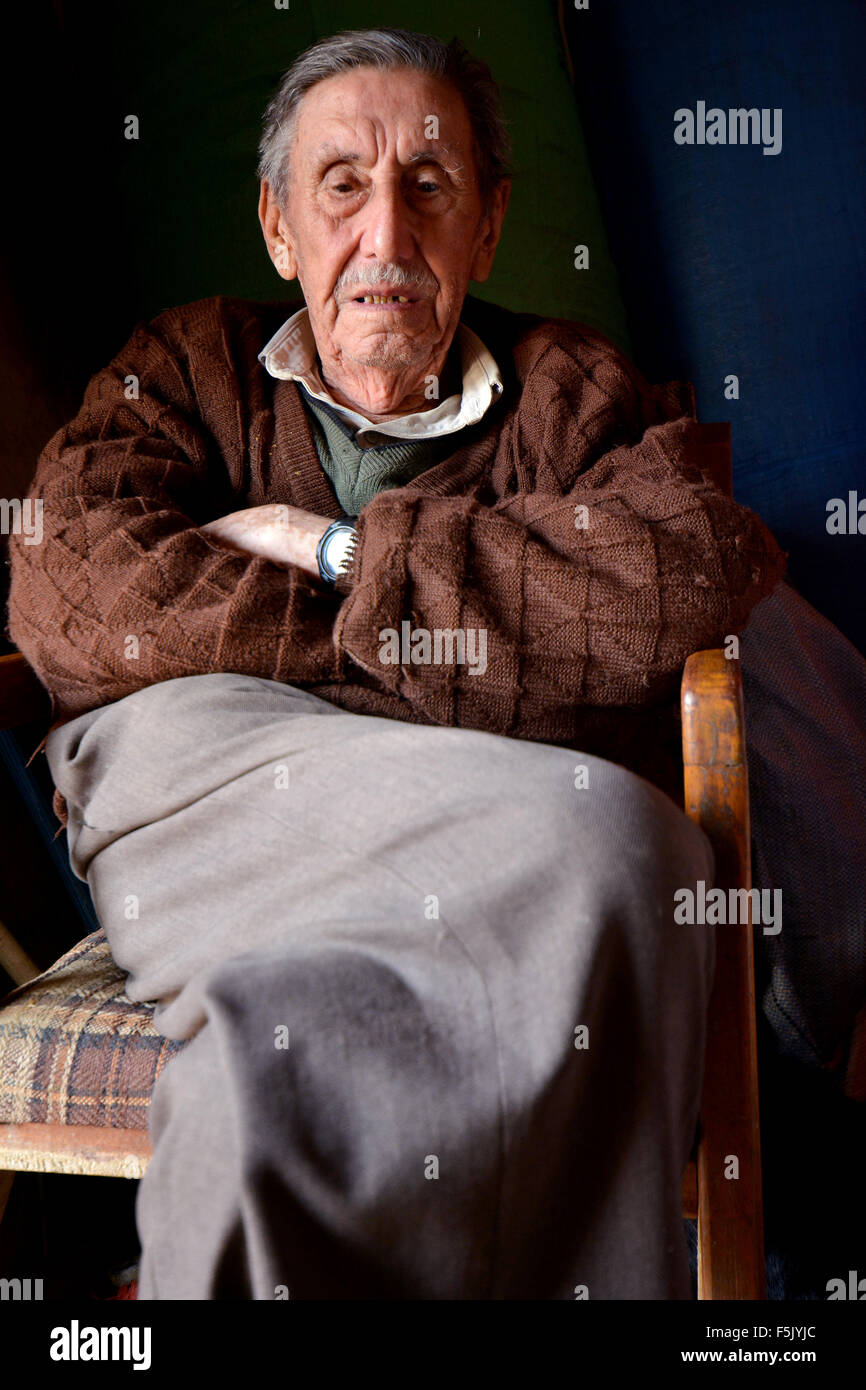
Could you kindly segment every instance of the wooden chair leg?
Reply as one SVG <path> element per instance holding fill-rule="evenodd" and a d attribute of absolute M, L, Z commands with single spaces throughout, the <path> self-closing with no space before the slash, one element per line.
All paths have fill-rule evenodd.
<path fill-rule="evenodd" d="M 15 1176 L 15 1172 L 6 1170 L 7 1171 L 0 1171 L 0 1223 L 2 1223 L 10 1195 Z"/>

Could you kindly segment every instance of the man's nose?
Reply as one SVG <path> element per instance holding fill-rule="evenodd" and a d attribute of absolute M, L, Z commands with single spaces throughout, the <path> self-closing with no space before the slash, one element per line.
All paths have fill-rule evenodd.
<path fill-rule="evenodd" d="M 375 186 L 363 209 L 364 229 L 360 250 L 362 255 L 375 257 L 379 262 L 412 261 L 416 248 L 412 210 L 408 207 L 399 183 L 388 180 Z"/>

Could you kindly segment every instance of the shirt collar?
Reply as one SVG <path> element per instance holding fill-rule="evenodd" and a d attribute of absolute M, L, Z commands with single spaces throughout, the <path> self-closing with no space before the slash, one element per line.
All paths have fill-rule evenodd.
<path fill-rule="evenodd" d="M 401 438 L 426 439 L 448 434 L 477 423 L 504 389 L 496 361 L 475 333 L 462 323 L 458 324 L 454 340 L 460 354 L 463 377 L 462 394 L 453 394 L 429 410 L 416 412 L 387 421 L 373 422 L 358 412 L 334 401 L 323 382 L 317 365 L 317 350 L 308 311 L 305 306 L 290 317 L 258 354 L 258 358 L 272 377 L 299 382 L 311 397 L 326 404 L 352 426 L 359 441 L 372 434 Z"/>

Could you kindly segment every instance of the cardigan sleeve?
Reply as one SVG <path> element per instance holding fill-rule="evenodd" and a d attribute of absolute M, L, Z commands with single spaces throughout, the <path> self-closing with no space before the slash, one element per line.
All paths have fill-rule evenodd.
<path fill-rule="evenodd" d="M 591 717 L 585 706 L 647 708 L 676 696 L 684 662 L 692 651 L 718 646 L 741 631 L 753 606 L 770 593 L 785 572 L 785 555 L 758 516 L 720 491 L 710 476 L 719 456 L 720 426 L 704 426 L 683 414 L 645 427 L 636 442 L 604 447 L 618 436 L 615 425 L 595 439 L 589 462 L 574 428 L 572 458 L 564 451 L 553 461 L 562 489 L 525 489 L 486 504 L 477 496 L 437 496 L 409 487 L 381 493 L 361 512 L 353 571 L 337 624 L 337 640 L 346 653 L 431 722 L 467 725 L 530 738 L 578 736 Z M 415 655 L 395 642 L 404 623 L 431 634 L 428 656 L 419 637 Z M 465 633 L 464 663 L 455 639 L 443 638 L 436 663 L 435 630 Z M 535 447 L 538 472 L 546 443 L 540 434 Z"/>
<path fill-rule="evenodd" d="M 42 541 L 34 545 L 12 536 L 9 634 L 51 693 L 55 717 L 67 718 L 172 677 L 229 670 L 297 683 L 333 680 L 337 666 L 332 627 L 340 598 L 312 582 L 299 569 L 227 549 L 200 530 L 205 523 L 244 504 L 229 474 L 225 452 L 204 426 L 187 365 L 155 325 L 138 327 L 123 351 L 90 381 L 78 416 L 51 439 L 41 455 L 29 496 L 42 502 Z"/>

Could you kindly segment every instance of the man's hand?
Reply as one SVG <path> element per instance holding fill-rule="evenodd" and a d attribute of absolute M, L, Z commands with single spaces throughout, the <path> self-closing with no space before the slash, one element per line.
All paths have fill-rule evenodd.
<path fill-rule="evenodd" d="M 200 528 L 207 534 L 233 548 L 264 557 L 277 563 L 296 566 L 315 578 L 319 578 L 316 550 L 319 541 L 332 520 L 285 504 L 269 504 L 235 512 L 208 523 Z"/>

